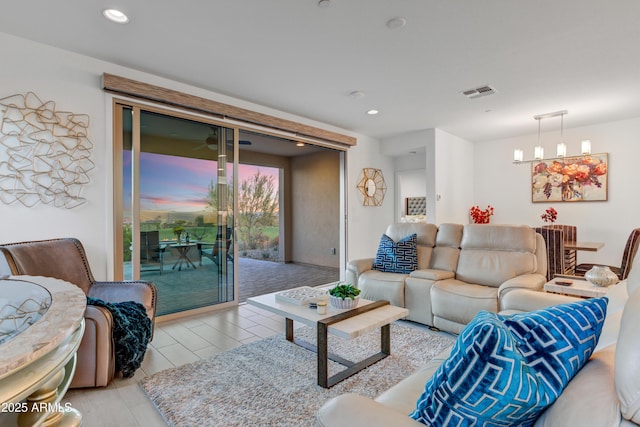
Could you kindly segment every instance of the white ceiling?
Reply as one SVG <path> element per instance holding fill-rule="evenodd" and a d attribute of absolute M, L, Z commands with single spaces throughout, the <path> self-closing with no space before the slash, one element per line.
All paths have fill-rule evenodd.
<path fill-rule="evenodd" d="M 473 142 L 533 133 L 538 129 L 533 115 L 567 109 L 565 128 L 640 116 L 640 0 L 333 0 L 330 8 L 319 8 L 316 0 L 193 0 L 182 2 L 167 0 L 23 0 L 4 5 L 0 14 L 0 31 L 12 34 L 338 126 L 348 130 L 380 138 L 406 132 L 435 127 Z M 105 7 L 117 7 L 127 13 L 131 21 L 123 26 L 106 21 L 101 13 Z M 498 94 L 469 100 L 459 92 L 488 83 Z M 393 17 L 406 17 L 407 26 L 390 31 L 384 24 Z M 355 100 L 349 93 L 362 90 L 366 96 Z M 374 107 L 381 113 L 370 117 L 365 112 Z"/>

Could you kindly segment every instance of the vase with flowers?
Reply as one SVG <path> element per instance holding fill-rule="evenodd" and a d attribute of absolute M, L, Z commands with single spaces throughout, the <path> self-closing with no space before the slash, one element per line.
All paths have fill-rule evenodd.
<path fill-rule="evenodd" d="M 184 232 L 185 232 L 185 228 L 183 226 L 179 225 L 177 226 L 172 228 L 173 233 L 176 237 L 176 240 L 179 245 L 181 242 L 181 237 Z"/>
<path fill-rule="evenodd" d="M 556 221 L 558 213 L 557 212 L 553 207 L 549 207 L 549 208 L 545 210 L 544 214 L 541 215 L 541 219 L 543 219 L 545 223 L 553 224 Z"/>
<path fill-rule="evenodd" d="M 470 214 L 472 221 L 476 224 L 486 224 L 490 223 L 490 218 L 494 213 L 494 209 L 492 206 L 488 205 L 486 209 L 482 210 L 477 206 L 473 206 L 470 210 Z"/>

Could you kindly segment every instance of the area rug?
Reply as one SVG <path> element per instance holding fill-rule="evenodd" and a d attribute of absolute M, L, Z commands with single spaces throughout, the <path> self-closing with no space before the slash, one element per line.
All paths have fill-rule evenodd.
<path fill-rule="evenodd" d="M 318 386 L 316 375 L 316 354 L 289 342 L 279 335 L 244 345 L 197 362 L 157 373 L 142 380 L 142 387 L 170 426 L 314 426 L 314 414 L 329 398 L 345 393 L 355 393 L 374 398 L 405 378 L 453 343 L 453 337 L 395 322 L 392 327 L 392 355 L 328 389 Z M 351 341 L 329 336 L 329 350 L 350 360 L 357 361 L 379 351 L 381 333 L 377 330 Z M 296 328 L 295 336 L 315 344 L 315 332 L 311 327 Z M 329 371 L 331 375 L 344 368 L 340 365 L 330 361 Z"/>

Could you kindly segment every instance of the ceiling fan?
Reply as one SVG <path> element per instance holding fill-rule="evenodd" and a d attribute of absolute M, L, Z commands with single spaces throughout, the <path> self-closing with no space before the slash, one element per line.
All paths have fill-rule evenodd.
<path fill-rule="evenodd" d="M 204 142 L 192 149 L 194 150 L 198 150 L 206 147 L 207 148 L 213 151 L 218 151 L 219 134 L 220 128 L 211 126 L 211 134 L 207 136 Z M 240 140 L 239 143 L 241 145 L 252 145 L 252 142 L 247 140 Z"/>

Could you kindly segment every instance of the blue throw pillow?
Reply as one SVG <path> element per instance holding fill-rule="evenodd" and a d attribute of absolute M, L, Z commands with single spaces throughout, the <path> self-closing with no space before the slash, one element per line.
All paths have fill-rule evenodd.
<path fill-rule="evenodd" d="M 511 316 L 504 316 L 483 311 L 478 314 L 461 332 L 449 356 L 427 383 L 411 417 L 429 426 L 531 426 L 544 409 L 554 402 L 568 383 L 588 360 L 599 339 L 606 313 L 607 298 L 602 297 Z"/>
<path fill-rule="evenodd" d="M 377 253 L 374 261 L 373 268 L 382 272 L 403 273 L 407 274 L 417 269 L 417 234 L 414 233 L 395 243 L 391 238 L 384 234 L 382 235 Z"/>

